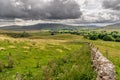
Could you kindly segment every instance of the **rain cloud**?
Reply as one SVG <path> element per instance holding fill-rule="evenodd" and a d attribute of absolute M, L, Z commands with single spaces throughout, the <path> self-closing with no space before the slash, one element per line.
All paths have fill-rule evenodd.
<path fill-rule="evenodd" d="M 109 9 L 116 10 L 120 10 L 120 0 L 104 0 L 103 5 L 104 8 Z"/>
<path fill-rule="evenodd" d="M 79 17 L 83 14 L 82 13 L 80 10 L 80 5 L 78 4 L 77 3 L 75 0 L 46 0 L 48 1 L 42 0 L 0 0 L 0 18 L 21 18 L 36 19 L 70 19 L 81 18 Z"/>

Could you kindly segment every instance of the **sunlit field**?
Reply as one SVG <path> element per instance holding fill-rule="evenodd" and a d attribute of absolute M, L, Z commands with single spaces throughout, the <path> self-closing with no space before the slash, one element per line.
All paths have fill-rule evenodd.
<path fill-rule="evenodd" d="M 96 75 L 92 67 L 91 66 L 90 53 L 88 45 L 81 42 L 81 36 L 74 35 L 68 34 L 60 34 L 52 35 L 48 32 L 41 31 L 39 32 L 30 32 L 30 36 L 31 34 L 32 36 L 21 38 L 14 38 L 12 33 L 12 38 L 10 33 L 10 36 L 9 33 L 0 35 L 0 79 L 3 80 L 14 80 L 18 79 L 27 80 L 79 80 L 77 79 L 84 80 L 95 80 L 96 76 Z M 16 37 L 17 33 L 16 35 L 13 35 Z M 15 32 L 18 33 L 20 32 Z"/>
<path fill-rule="evenodd" d="M 96 78 L 96 74 L 91 66 L 90 55 L 88 44 L 83 43 L 88 42 L 93 43 L 95 47 L 99 49 L 104 56 L 106 57 L 106 50 L 108 53 L 108 59 L 114 63 L 115 67 L 116 74 L 117 76 L 117 80 L 120 80 L 120 53 L 120 47 L 119 42 L 111 41 L 106 41 L 98 39 L 96 40 L 91 40 L 87 39 L 83 36 L 80 34 L 75 34 L 67 32 L 63 33 L 52 33 L 49 31 L 44 30 L 42 31 L 32 31 L 26 32 L 24 33 L 29 33 L 29 36 L 21 36 L 23 37 L 17 36 L 22 34 L 19 34 L 24 32 L 11 32 L 12 34 L 9 34 L 9 32 L 5 32 L 1 33 L 0 38 L 0 68 L 1 72 L 0 77 L 2 80 L 6 79 L 7 80 L 14 80 L 16 79 L 16 75 L 19 74 L 20 78 L 24 79 L 41 80 L 46 80 L 50 79 L 59 80 L 79 80 L 77 79 L 84 80 L 95 80 Z M 11 69 L 9 66 L 10 66 L 9 64 L 13 65 Z M 109 33 L 111 32 L 110 30 Z M 15 34 L 17 35 L 12 35 Z"/>

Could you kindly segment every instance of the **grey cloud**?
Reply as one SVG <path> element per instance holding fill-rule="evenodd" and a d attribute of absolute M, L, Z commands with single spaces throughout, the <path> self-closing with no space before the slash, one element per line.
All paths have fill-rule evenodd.
<path fill-rule="evenodd" d="M 120 0 L 104 0 L 103 3 L 103 7 L 107 9 L 118 10 L 120 10 Z"/>
<path fill-rule="evenodd" d="M 39 19 L 70 19 L 79 18 L 82 14 L 80 10 L 80 6 L 73 0 L 54 0 L 46 2 L 45 2 L 41 0 L 0 0 L 0 18 L 24 18 Z"/>
<path fill-rule="evenodd" d="M 25 15 L 25 13 L 16 8 L 13 4 L 13 1 L 9 0 L 0 0 L 0 16 L 1 18 L 5 18 L 10 17 L 8 18 L 19 17 L 24 17 Z"/>
<path fill-rule="evenodd" d="M 114 20 L 120 20 L 120 0 L 104 0 L 103 3 L 103 7 L 107 13 L 107 14 L 111 16 L 107 17 L 110 18 L 111 22 L 112 20 L 116 21 Z"/>
<path fill-rule="evenodd" d="M 54 0 L 53 3 L 52 1 L 50 7 L 49 5 L 48 11 L 50 14 L 51 15 L 47 17 L 55 19 L 54 18 L 56 19 L 59 18 L 61 19 L 64 18 L 76 18 L 80 17 L 81 13 L 79 7 L 79 5 L 74 1 L 66 0 L 66 4 L 65 1 L 61 0 L 62 1 L 58 0 Z M 57 12 L 57 16 L 56 14 Z"/>

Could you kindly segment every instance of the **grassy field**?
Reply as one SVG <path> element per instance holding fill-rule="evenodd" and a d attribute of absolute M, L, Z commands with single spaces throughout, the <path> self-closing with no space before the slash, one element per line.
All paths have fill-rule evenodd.
<path fill-rule="evenodd" d="M 24 80 L 79 80 L 95 80 L 96 76 L 96 75 L 91 66 L 90 57 L 90 52 L 88 47 L 87 44 L 85 44 L 81 43 L 81 36 L 66 34 L 62 34 L 52 35 L 51 36 L 49 32 L 43 32 L 45 31 L 41 32 L 33 32 L 35 33 L 30 32 L 31 37 L 25 38 L 13 38 L 3 34 L 0 35 L 0 69 L 1 67 L 0 78 L 2 80 L 16 80 L 16 78 L 21 78 Z M 12 68 L 9 66 L 12 65 Z"/>
<path fill-rule="evenodd" d="M 100 51 L 102 52 L 105 57 L 106 55 L 106 51 L 108 51 L 109 59 L 110 60 L 112 61 L 115 66 L 116 73 L 117 77 L 117 80 L 120 80 L 120 47 L 119 42 L 108 41 L 98 40 L 89 40 L 82 37 L 84 36 L 77 35 L 65 34 L 60 34 L 50 35 L 52 34 L 48 31 L 33 31 L 29 32 L 30 36 L 26 38 L 13 38 L 9 35 L 1 34 L 0 39 L 0 63 L 4 64 L 5 68 L 3 70 L 0 75 L 0 78 L 3 80 L 15 80 L 16 73 L 18 72 L 22 78 L 27 78 L 27 80 L 46 80 L 50 79 L 59 80 L 95 80 L 96 75 L 92 69 L 91 67 L 89 50 L 87 46 L 81 42 L 91 42 L 96 46 L 94 47 L 99 47 Z M 14 67 L 12 68 L 7 68 L 9 60 L 8 61 L 9 55 L 11 55 L 11 59 L 12 58 L 14 63 Z M 22 33 L 20 32 L 14 32 L 14 31 L 10 33 Z M 3 32 L 6 33 L 6 32 L 7 31 Z M 76 56 L 77 54 L 77 58 Z M 84 62 L 84 66 L 83 64 Z"/>

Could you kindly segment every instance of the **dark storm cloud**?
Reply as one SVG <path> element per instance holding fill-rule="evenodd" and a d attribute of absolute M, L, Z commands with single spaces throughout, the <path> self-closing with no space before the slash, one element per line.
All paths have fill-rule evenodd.
<path fill-rule="evenodd" d="M 22 12 L 13 5 L 11 0 L 0 0 L 0 17 L 2 18 L 6 17 L 7 19 L 7 17 L 11 18 L 16 17 L 21 17 L 26 14 Z"/>
<path fill-rule="evenodd" d="M 65 0 L 60 0 L 62 1 L 58 0 L 55 0 L 50 3 L 52 5 L 49 5 L 48 11 L 50 14 L 51 15 L 47 17 L 55 19 L 59 18 L 60 19 L 67 18 L 76 18 L 80 17 L 81 14 L 79 6 L 75 1 L 66 0 L 66 3 Z"/>
<path fill-rule="evenodd" d="M 46 2 L 45 2 L 41 0 L 0 0 L 0 18 L 24 18 L 39 19 L 71 19 L 78 18 L 82 15 L 80 10 L 80 6 L 73 0 L 54 0 Z"/>
<path fill-rule="evenodd" d="M 103 3 L 103 7 L 107 9 L 118 10 L 120 10 L 120 0 L 104 0 Z"/>

